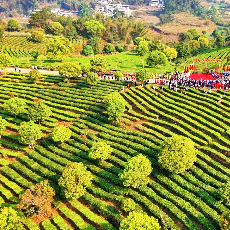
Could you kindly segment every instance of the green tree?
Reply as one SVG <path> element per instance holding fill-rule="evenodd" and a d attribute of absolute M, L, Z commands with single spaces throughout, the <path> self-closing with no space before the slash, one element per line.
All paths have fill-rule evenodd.
<path fill-rule="evenodd" d="M 160 41 L 162 40 L 155 40 L 153 41 L 148 43 L 149 47 L 149 51 L 155 51 L 155 50 L 163 52 L 165 48 L 165 45 Z"/>
<path fill-rule="evenodd" d="M 7 30 L 10 31 L 20 31 L 22 28 L 18 21 L 13 19 L 10 19 L 7 24 Z"/>
<path fill-rule="evenodd" d="M 13 97 L 6 101 L 3 105 L 4 110 L 5 110 L 10 113 L 14 115 L 15 115 L 15 117 L 19 114 L 24 113 L 26 112 L 25 107 L 26 107 L 26 103 L 25 100 L 17 97 Z"/>
<path fill-rule="evenodd" d="M 92 146 L 89 151 L 89 157 L 98 161 L 101 162 L 109 158 L 109 157 L 113 150 L 113 148 L 109 147 L 111 146 L 106 143 L 107 142 L 100 141 L 102 142 L 94 142 Z"/>
<path fill-rule="evenodd" d="M 21 218 L 18 214 L 17 211 L 10 207 L 4 207 L 0 209 L 0 229 L 3 230 L 19 230 L 23 229 L 23 226 Z"/>
<path fill-rule="evenodd" d="M 137 206 L 134 200 L 130 198 L 125 198 L 127 199 L 123 199 L 123 201 L 121 207 L 124 211 L 128 212 L 135 211 Z"/>
<path fill-rule="evenodd" d="M 215 39 L 218 35 L 219 36 L 218 30 L 216 29 L 214 29 L 213 33 L 212 31 L 212 35 Z"/>
<path fill-rule="evenodd" d="M 65 36 L 69 38 L 73 38 L 77 36 L 77 32 L 75 27 L 73 26 L 66 26 L 64 30 Z"/>
<path fill-rule="evenodd" d="M 104 46 L 103 51 L 104 53 L 109 54 L 115 52 L 115 49 L 112 43 L 108 43 Z"/>
<path fill-rule="evenodd" d="M 214 43 L 216 47 L 221 48 L 219 47 L 224 47 L 225 45 L 225 40 L 224 36 L 218 35 L 216 38 L 215 43 Z"/>
<path fill-rule="evenodd" d="M 147 73 L 147 70 L 143 68 L 139 70 L 136 74 L 136 78 L 137 82 L 141 82 L 148 79 L 149 77 Z"/>
<path fill-rule="evenodd" d="M 61 194 L 67 198 L 68 199 L 77 199 L 84 195 L 86 191 L 86 188 L 90 186 L 91 185 L 91 181 L 93 178 L 92 172 L 87 171 L 86 165 L 85 167 L 82 162 L 78 163 L 74 162 L 75 163 L 71 163 L 67 164 L 63 170 L 62 175 L 58 181 L 58 183 L 61 188 Z"/>
<path fill-rule="evenodd" d="M 117 99 L 124 100 L 125 101 L 123 97 L 122 97 L 120 93 L 116 92 L 114 92 L 109 94 L 104 98 L 103 102 L 104 102 L 106 107 L 108 107 L 113 101 Z"/>
<path fill-rule="evenodd" d="M 53 201 L 53 197 L 55 196 L 55 192 L 54 190 L 49 184 L 48 180 L 47 180 L 39 182 L 35 185 L 31 186 L 31 188 L 26 190 L 25 193 L 19 196 L 19 204 L 17 205 L 18 209 L 22 210 L 24 211 L 26 215 L 31 216 L 34 214 L 45 217 L 50 217 L 52 213 L 52 209 L 51 205 Z"/>
<path fill-rule="evenodd" d="M 89 6 L 90 5 L 85 4 L 87 3 L 83 3 L 78 7 L 79 15 L 79 16 L 84 18 L 85 17 L 91 16 L 92 14 L 91 10 Z"/>
<path fill-rule="evenodd" d="M 172 137 L 166 138 L 162 145 L 161 144 L 160 150 L 158 156 L 158 161 L 162 168 L 166 169 L 167 170 L 172 173 L 176 173 L 177 174 L 185 172 L 186 170 L 191 168 L 196 160 L 197 150 L 195 149 L 195 145 L 193 141 L 189 138 L 174 134 Z"/>
<path fill-rule="evenodd" d="M 30 50 L 30 54 L 34 59 L 38 59 L 39 53 L 39 51 L 37 50 L 32 50 L 31 52 Z"/>
<path fill-rule="evenodd" d="M 118 71 L 117 71 L 115 75 L 115 78 L 119 81 L 121 81 L 124 76 L 122 72 Z"/>
<path fill-rule="evenodd" d="M 96 37 L 92 37 L 87 41 L 87 45 L 93 46 L 92 47 L 95 55 L 98 54 L 102 53 L 101 52 L 100 49 L 102 42 L 101 44 L 101 40 L 97 35 Z"/>
<path fill-rule="evenodd" d="M 54 141 L 55 142 L 60 142 L 62 143 L 70 139 L 71 135 L 72 135 L 72 131 L 67 127 L 63 126 L 65 125 L 61 125 L 57 127 L 56 127 L 53 132 L 52 134 L 52 138 Z"/>
<path fill-rule="evenodd" d="M 107 63 L 106 59 L 102 56 L 101 55 L 97 55 L 93 57 L 90 61 L 90 63 L 92 67 L 92 71 L 97 72 L 104 72 L 106 68 L 107 64 Z"/>
<path fill-rule="evenodd" d="M 94 36 L 100 36 L 101 34 L 101 32 L 105 30 L 105 28 L 99 21 L 93 20 L 89 20 L 84 23 L 84 29 L 86 36 L 90 38 Z"/>
<path fill-rule="evenodd" d="M 36 70 L 32 70 L 29 72 L 29 76 L 31 80 L 35 83 L 43 77 L 43 75 L 40 71 Z"/>
<path fill-rule="evenodd" d="M 99 80 L 98 75 L 98 74 L 93 72 L 89 72 L 85 78 L 86 83 L 92 88 L 92 86 L 97 84 Z"/>
<path fill-rule="evenodd" d="M 5 130 L 8 124 L 8 122 L 0 116 L 0 139 L 1 137 L 1 136 Z"/>
<path fill-rule="evenodd" d="M 12 58 L 8 55 L 10 54 L 4 53 L 0 53 L 0 65 L 3 66 L 9 66 L 12 62 Z"/>
<path fill-rule="evenodd" d="M 160 226 L 158 222 L 158 220 L 153 217 L 148 216 L 147 214 L 133 211 L 134 212 L 130 212 L 128 216 L 122 220 L 120 225 L 119 230 L 160 230 Z"/>
<path fill-rule="evenodd" d="M 124 48 L 119 44 L 115 46 L 115 50 L 120 53 L 124 51 Z"/>
<path fill-rule="evenodd" d="M 59 73 L 64 76 L 73 77 L 78 77 L 81 73 L 82 70 L 80 65 L 78 63 L 74 62 L 66 62 L 62 64 L 59 68 Z"/>
<path fill-rule="evenodd" d="M 67 38 L 61 37 L 52 37 L 54 38 L 50 38 L 47 45 L 47 57 L 50 59 L 62 59 L 63 55 L 69 54 L 72 48 L 72 46 L 70 42 Z"/>
<path fill-rule="evenodd" d="M 88 74 L 91 70 L 92 67 L 90 63 L 82 63 L 81 66 L 82 72 L 82 76 L 84 76 Z"/>
<path fill-rule="evenodd" d="M 94 55 L 94 52 L 92 46 L 88 45 L 87 45 L 83 47 L 82 54 L 86 56 L 90 55 Z"/>
<path fill-rule="evenodd" d="M 42 101 L 38 100 L 38 101 L 35 100 L 33 104 L 29 106 L 28 113 L 29 119 L 35 122 L 39 122 L 39 124 L 49 118 L 52 113 L 51 109 Z"/>
<path fill-rule="evenodd" d="M 196 52 L 200 47 L 200 43 L 196 40 L 191 40 L 189 43 L 190 48 L 192 52 Z"/>
<path fill-rule="evenodd" d="M 121 174 L 119 174 L 119 178 L 123 181 L 123 185 L 126 187 L 128 187 L 130 186 L 134 188 L 137 188 L 143 185 L 147 185 L 149 182 L 149 175 L 151 174 L 152 170 L 151 163 L 149 159 L 143 155 L 142 154 L 136 155 L 138 156 L 133 157 L 126 163 L 125 168 Z"/>
<path fill-rule="evenodd" d="M 0 42 L 2 40 L 4 33 L 4 29 L 0 24 Z"/>
<path fill-rule="evenodd" d="M 176 58 L 177 56 L 177 52 L 175 48 L 173 48 L 167 47 L 164 51 L 165 54 L 169 59 L 171 63 L 171 60 Z"/>
<path fill-rule="evenodd" d="M 162 52 L 157 50 L 153 51 L 152 51 L 147 58 L 146 62 L 149 66 L 153 67 L 154 66 L 161 65 L 165 65 L 167 63 L 167 59 L 166 55 Z"/>
<path fill-rule="evenodd" d="M 209 39 L 205 36 L 202 36 L 198 38 L 198 42 L 200 43 L 200 47 L 203 49 L 209 48 L 210 47 L 210 43 Z"/>
<path fill-rule="evenodd" d="M 180 42 L 177 48 L 178 56 L 178 57 L 185 58 L 189 55 L 190 55 L 190 49 L 189 44 L 188 44 L 184 42 Z"/>
<path fill-rule="evenodd" d="M 147 54 L 149 52 L 148 43 L 147 41 L 140 41 L 136 49 L 136 51 L 139 56 L 143 56 Z"/>
<path fill-rule="evenodd" d="M 19 128 L 20 142 L 24 144 L 28 144 L 30 147 L 34 148 L 35 143 L 36 145 L 36 140 L 40 139 L 43 136 L 41 130 L 40 131 L 40 126 L 36 124 L 32 121 L 28 121 L 30 122 L 23 122 L 21 123 Z"/>
<path fill-rule="evenodd" d="M 121 118 L 125 111 L 125 106 L 126 104 L 124 100 L 118 99 L 116 99 L 112 101 L 107 108 L 107 113 L 109 117 L 109 120 L 112 121 L 119 120 Z"/>
<path fill-rule="evenodd" d="M 44 30 L 40 28 L 40 29 L 33 31 L 31 34 L 30 40 L 34 42 L 40 43 L 43 42 L 45 37 L 44 36 Z"/>
<path fill-rule="evenodd" d="M 58 22 L 53 22 L 49 24 L 48 29 L 53 35 L 57 35 L 60 36 L 64 31 L 64 27 Z"/>

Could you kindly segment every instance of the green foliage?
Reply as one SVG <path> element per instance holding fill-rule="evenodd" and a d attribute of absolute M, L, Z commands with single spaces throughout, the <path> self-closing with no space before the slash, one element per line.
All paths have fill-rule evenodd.
<path fill-rule="evenodd" d="M 111 104 L 107 107 L 107 111 L 109 118 L 110 121 L 119 120 L 119 118 L 121 118 L 125 111 L 125 104 L 124 100 L 119 99 L 115 99 Z"/>
<path fill-rule="evenodd" d="M 87 45 L 83 47 L 82 54 L 86 56 L 90 55 L 94 55 L 94 52 L 92 46 L 88 45 Z"/>
<path fill-rule="evenodd" d="M 219 36 L 218 30 L 216 29 L 214 29 L 212 33 L 212 35 L 214 38 L 218 38 L 216 37 Z"/>
<path fill-rule="evenodd" d="M 227 181 L 227 183 L 225 185 L 218 189 L 220 190 L 218 192 L 220 196 L 222 202 L 227 202 L 229 205 L 230 201 L 230 181 Z"/>
<path fill-rule="evenodd" d="M 40 53 L 38 52 L 40 51 L 35 50 L 31 50 L 33 51 L 30 51 L 31 56 L 35 59 L 37 59 Z"/>
<path fill-rule="evenodd" d="M 73 38 L 77 36 L 77 32 L 75 27 L 73 26 L 66 26 L 64 29 L 64 33 L 66 37 L 71 38 Z"/>
<path fill-rule="evenodd" d="M 166 169 L 167 170 L 172 173 L 176 173 L 176 174 L 185 172 L 186 170 L 191 168 L 196 160 L 197 151 L 194 146 L 195 145 L 193 141 L 189 138 L 178 135 L 174 135 L 171 137 L 166 138 L 164 142 L 162 143 L 158 156 L 158 161 L 162 168 Z"/>
<path fill-rule="evenodd" d="M 115 50 L 120 53 L 124 51 L 124 48 L 119 44 L 115 46 Z"/>
<path fill-rule="evenodd" d="M 18 21 L 13 19 L 10 19 L 7 24 L 7 30 L 10 31 L 20 31 L 22 28 Z"/>
<path fill-rule="evenodd" d="M 40 101 L 34 101 L 34 103 L 29 107 L 28 112 L 29 119 L 35 122 L 39 122 L 39 123 L 44 121 L 45 120 L 49 118 L 52 113 L 51 109 L 43 102 L 39 100 Z"/>
<path fill-rule="evenodd" d="M 147 41 L 140 41 L 136 49 L 136 51 L 139 56 L 143 56 L 147 54 L 149 52 L 148 43 Z"/>
<path fill-rule="evenodd" d="M 59 68 L 59 73 L 64 76 L 73 77 L 78 77 L 81 73 L 82 70 L 80 65 L 78 63 L 74 62 L 66 62 L 62 64 Z"/>
<path fill-rule="evenodd" d="M 74 162 L 75 163 L 70 163 L 64 167 L 62 174 L 58 181 L 60 188 L 61 186 L 62 195 L 63 195 L 68 199 L 77 199 L 84 195 L 86 191 L 86 188 L 90 186 L 91 184 L 91 180 L 93 179 L 93 175 L 88 171 L 87 170 L 86 166 L 84 166 L 82 162 L 78 163 Z"/>
<path fill-rule="evenodd" d="M 95 72 L 99 71 L 104 72 L 106 68 L 107 64 L 107 63 L 106 59 L 102 56 L 101 55 L 98 55 L 94 56 L 90 61 L 91 66 L 92 64 L 92 70 Z"/>
<path fill-rule="evenodd" d="M 141 82 L 148 79 L 149 77 L 146 69 L 143 68 L 139 70 L 136 74 L 136 80 L 139 82 Z"/>
<path fill-rule="evenodd" d="M 8 122 L 0 116 L 0 137 L 1 139 L 1 135 L 3 134 L 3 132 L 6 128 L 8 124 Z"/>
<path fill-rule="evenodd" d="M 86 83 L 90 85 L 92 88 L 92 86 L 97 84 L 99 81 L 98 74 L 93 72 L 89 72 L 85 78 Z"/>
<path fill-rule="evenodd" d="M 225 46 L 225 40 L 224 36 L 218 35 L 216 38 L 215 42 L 215 46 L 219 48 Z"/>
<path fill-rule="evenodd" d="M 224 212 L 221 216 L 220 221 L 219 219 L 219 223 L 221 230 L 229 230 L 230 228 L 230 212 L 228 211 L 226 212 Z"/>
<path fill-rule="evenodd" d="M 34 84 L 35 83 L 40 79 L 44 76 L 43 75 L 40 71 L 36 70 L 31 70 L 29 73 L 30 79 L 33 80 Z"/>
<path fill-rule="evenodd" d="M 90 63 L 83 63 L 82 65 L 81 63 L 82 74 L 88 74 L 90 71 L 92 67 Z"/>
<path fill-rule="evenodd" d="M 165 54 L 163 52 L 156 50 L 157 51 L 152 51 L 149 55 L 146 61 L 148 65 L 152 67 L 154 66 L 161 65 L 165 65 L 167 62 L 167 58 Z"/>
<path fill-rule="evenodd" d="M 104 102 L 106 107 L 108 107 L 113 101 L 117 99 L 122 100 L 125 102 L 124 98 L 117 92 L 113 92 L 109 94 L 104 98 L 103 102 Z"/>
<path fill-rule="evenodd" d="M 34 42 L 36 42 L 40 43 L 44 41 L 44 30 L 40 28 L 40 29 L 33 31 L 31 34 L 30 40 Z"/>
<path fill-rule="evenodd" d="M 3 66 L 9 66 L 12 62 L 12 60 L 10 56 L 8 55 L 10 54 L 4 53 L 0 53 L 0 65 Z"/>
<path fill-rule="evenodd" d="M 136 207 L 136 204 L 134 200 L 130 198 L 126 198 L 128 199 L 124 199 L 121 206 L 122 209 L 127 212 L 135 211 Z"/>
<path fill-rule="evenodd" d="M 133 157 L 126 163 L 125 168 L 121 174 L 119 174 L 119 178 L 123 181 L 123 185 L 126 187 L 128 187 L 130 186 L 134 188 L 137 188 L 143 185 L 147 185 L 149 182 L 149 175 L 151 174 L 152 170 L 151 163 L 149 159 L 143 155 L 142 154 L 136 155 L 138 156 Z"/>
<path fill-rule="evenodd" d="M 200 47 L 203 49 L 209 48 L 210 47 L 210 43 L 209 39 L 205 36 L 202 36 L 198 38 L 198 42 L 200 43 Z"/>
<path fill-rule="evenodd" d="M 4 33 L 4 29 L 0 24 L 0 42 L 2 40 Z"/>
<path fill-rule="evenodd" d="M 115 52 L 115 49 L 112 43 L 108 43 L 104 46 L 103 51 L 104 53 L 109 54 Z"/>
<path fill-rule="evenodd" d="M 123 80 L 122 79 L 122 77 L 124 77 L 123 73 L 119 71 L 117 73 L 116 71 L 115 78 L 119 81 Z"/>
<path fill-rule="evenodd" d="M 28 144 L 30 147 L 34 148 L 34 146 L 36 142 L 36 140 L 40 139 L 43 136 L 41 130 L 40 131 L 40 126 L 36 124 L 32 121 L 28 121 L 30 122 L 23 122 L 20 124 L 19 131 L 18 130 L 20 137 L 20 142 L 24 144 Z"/>
<path fill-rule="evenodd" d="M 0 229 L 3 230 L 19 230 L 23 229 L 23 225 L 21 219 L 22 218 L 18 215 L 17 211 L 10 207 L 5 207 L 0 209 Z"/>
<path fill-rule="evenodd" d="M 105 143 L 107 142 L 103 142 L 101 141 L 102 142 L 97 142 L 93 143 L 93 144 L 89 151 L 89 157 L 93 159 L 100 161 L 98 162 L 108 159 L 113 150 L 113 148 L 109 147 L 111 146 Z"/>
<path fill-rule="evenodd" d="M 148 216 L 147 214 L 133 211 L 134 212 L 130 212 L 128 216 L 124 219 L 122 220 L 120 225 L 119 230 L 160 230 L 160 227 L 158 221 L 153 217 Z"/>
<path fill-rule="evenodd" d="M 90 45 L 93 49 L 95 55 L 100 53 L 100 49 L 102 42 L 101 44 L 101 39 L 97 36 L 93 37 L 92 37 L 87 41 L 87 45 Z"/>
<path fill-rule="evenodd" d="M 155 50 L 163 52 L 165 48 L 165 45 L 160 41 L 162 40 L 155 40 L 153 41 L 148 43 L 149 47 L 149 51 L 155 51 Z"/>
<path fill-rule="evenodd" d="M 17 97 L 14 97 L 6 101 L 3 105 L 4 110 L 5 110 L 10 113 L 16 116 L 17 115 L 21 113 L 25 113 L 26 112 L 25 110 L 26 104 L 25 100 Z"/>
<path fill-rule="evenodd" d="M 40 182 L 35 185 L 31 186 L 31 188 L 26 190 L 25 193 L 19 196 L 19 203 L 17 206 L 19 209 L 24 211 L 26 215 L 30 216 L 34 214 L 45 217 L 50 217 L 52 212 L 51 208 L 51 204 L 53 201 L 53 197 L 55 196 L 55 192 L 54 190 L 49 184 L 48 180 L 46 180 Z"/>
<path fill-rule="evenodd" d="M 102 31 L 106 29 L 105 28 L 99 21 L 93 20 L 88 20 L 90 21 L 86 21 L 84 24 L 84 29 L 86 34 L 89 38 L 95 36 L 100 36 Z"/>
<path fill-rule="evenodd" d="M 48 29 L 53 35 L 57 35 L 59 36 L 63 33 L 64 29 L 64 27 L 58 22 L 53 22 L 49 24 Z"/>
<path fill-rule="evenodd" d="M 47 58 L 52 59 L 60 59 L 65 55 L 70 53 L 72 46 L 72 45 L 68 39 L 63 37 L 52 37 L 54 38 L 50 38 L 47 45 Z"/>
<path fill-rule="evenodd" d="M 191 40 L 189 43 L 190 48 L 192 52 L 193 52 L 197 51 L 200 47 L 200 43 L 196 40 Z"/>
<path fill-rule="evenodd" d="M 171 60 L 176 58 L 177 56 L 177 52 L 175 48 L 173 48 L 167 47 L 164 51 L 165 55 L 169 58 L 170 62 Z"/>
<path fill-rule="evenodd" d="M 190 56 L 190 49 L 189 44 L 188 44 L 184 42 L 180 42 L 177 48 L 178 56 L 179 57 L 186 58 L 189 54 Z"/>
<path fill-rule="evenodd" d="M 52 139 L 56 142 L 60 142 L 62 143 L 70 139 L 71 135 L 72 135 L 72 131 L 67 127 L 63 126 L 65 125 L 59 125 L 61 126 L 56 127 L 53 132 L 52 135 Z"/>

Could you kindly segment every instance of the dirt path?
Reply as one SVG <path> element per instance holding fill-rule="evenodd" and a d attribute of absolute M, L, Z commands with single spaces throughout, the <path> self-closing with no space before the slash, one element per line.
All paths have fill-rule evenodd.
<path fill-rule="evenodd" d="M 39 69 L 39 72 L 43 73 L 41 74 L 46 74 L 59 75 L 59 71 L 52 71 L 43 69 Z M 21 69 L 21 73 L 29 73 L 31 70 L 32 69 L 26 68 L 20 68 Z M 15 72 L 15 68 L 6 68 L 6 71 L 9 72 Z M 16 72 L 19 72 L 19 68 L 17 68 L 16 67 Z"/>

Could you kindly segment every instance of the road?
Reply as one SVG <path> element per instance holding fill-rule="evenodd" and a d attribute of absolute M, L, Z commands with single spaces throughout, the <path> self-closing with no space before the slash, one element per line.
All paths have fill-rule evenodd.
<path fill-rule="evenodd" d="M 59 71 L 53 71 L 42 69 L 37 70 L 43 74 L 46 74 L 59 75 Z M 21 73 L 29 73 L 31 70 L 32 69 L 20 68 L 21 69 Z M 6 68 L 5 70 L 8 72 L 15 72 L 15 68 Z M 16 72 L 19 72 L 19 68 L 18 69 L 17 67 Z"/>

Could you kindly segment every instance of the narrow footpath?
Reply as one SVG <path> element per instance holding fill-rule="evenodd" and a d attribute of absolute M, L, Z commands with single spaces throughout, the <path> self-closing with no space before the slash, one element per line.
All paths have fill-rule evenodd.
<path fill-rule="evenodd" d="M 43 69 L 39 69 L 37 70 L 43 74 L 46 74 L 59 75 L 59 71 L 52 71 Z M 26 68 L 20 68 L 22 74 L 23 73 L 29 73 L 31 70 L 32 69 Z M 15 72 L 15 68 L 6 68 L 6 71 L 9 72 Z M 16 68 L 16 72 L 19 72 L 19 68 Z"/>

